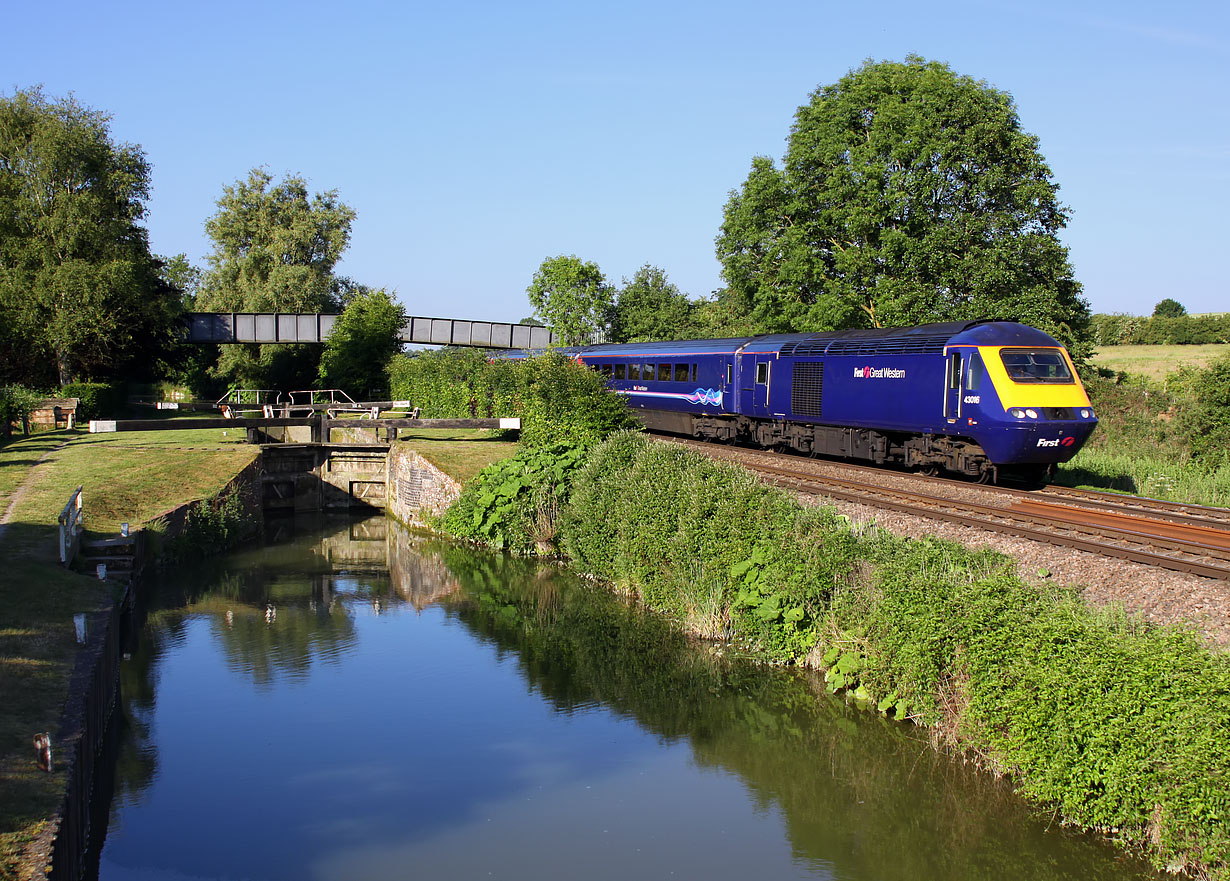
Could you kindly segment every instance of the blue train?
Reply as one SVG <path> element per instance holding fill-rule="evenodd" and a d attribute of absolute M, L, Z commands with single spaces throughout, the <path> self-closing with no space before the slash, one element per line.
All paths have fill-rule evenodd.
<path fill-rule="evenodd" d="M 1055 338 L 1024 324 L 998 321 L 944 322 L 909 328 L 769 335 L 746 338 L 586 346 L 566 351 L 602 374 L 650 429 L 700 438 L 800 453 L 894 464 L 931 473 L 954 472 L 985 483 L 1006 478 L 1037 482 L 1044 480 L 1056 464 L 1072 459 L 1098 423 L 1067 352 Z"/>

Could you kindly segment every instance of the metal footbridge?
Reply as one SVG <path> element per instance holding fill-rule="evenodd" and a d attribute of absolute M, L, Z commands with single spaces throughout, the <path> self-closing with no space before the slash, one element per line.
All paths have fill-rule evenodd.
<path fill-rule="evenodd" d="M 186 342 L 232 344 L 239 343 L 322 343 L 332 330 L 340 314 L 256 313 L 189 313 L 186 317 Z M 400 330 L 399 338 L 404 343 L 504 349 L 538 349 L 558 344 L 557 335 L 545 327 L 494 322 L 411 316 Z"/>

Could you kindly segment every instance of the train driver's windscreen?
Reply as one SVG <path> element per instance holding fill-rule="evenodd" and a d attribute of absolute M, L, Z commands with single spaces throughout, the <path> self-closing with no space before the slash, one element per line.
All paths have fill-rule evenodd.
<path fill-rule="evenodd" d="M 1036 383 L 1065 384 L 1073 382 L 1073 377 L 1061 352 L 1054 349 L 1006 349 L 1001 350 L 1000 356 L 1009 377 L 1012 381 L 1020 383 Z"/>

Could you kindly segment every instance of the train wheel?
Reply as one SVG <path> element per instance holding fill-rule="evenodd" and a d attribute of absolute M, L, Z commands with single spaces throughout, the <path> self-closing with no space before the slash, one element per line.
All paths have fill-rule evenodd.
<path fill-rule="evenodd" d="M 923 464 L 917 469 L 917 473 L 924 476 L 931 477 L 937 477 L 941 471 L 940 465 L 935 462 L 928 462 Z"/>

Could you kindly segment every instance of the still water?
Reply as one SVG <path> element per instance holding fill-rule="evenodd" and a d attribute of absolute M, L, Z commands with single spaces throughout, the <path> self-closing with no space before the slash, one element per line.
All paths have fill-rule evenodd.
<path fill-rule="evenodd" d="M 266 547 L 170 573 L 159 588 L 132 659 L 123 666 L 124 724 L 108 830 L 97 868 L 102 881 L 161 879 L 740 879 L 1129 879 L 1158 877 L 1106 844 L 1067 832 L 1014 799 L 1003 784 L 934 752 L 915 731 L 827 696 L 815 678 L 796 671 L 759 668 L 691 644 L 659 622 L 557 569 L 414 537 L 383 517 L 359 521 L 275 524 Z"/>

